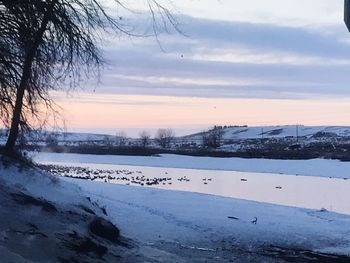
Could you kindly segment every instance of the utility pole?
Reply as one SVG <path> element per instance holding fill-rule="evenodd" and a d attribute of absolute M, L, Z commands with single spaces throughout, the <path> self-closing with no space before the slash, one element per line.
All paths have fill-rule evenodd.
<path fill-rule="evenodd" d="M 263 144 L 264 136 L 264 129 L 262 126 L 261 131 L 261 138 Z"/>

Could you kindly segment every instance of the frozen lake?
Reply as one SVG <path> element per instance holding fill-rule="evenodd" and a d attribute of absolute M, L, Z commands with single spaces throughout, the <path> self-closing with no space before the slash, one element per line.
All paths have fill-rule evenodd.
<path fill-rule="evenodd" d="M 145 187 L 153 187 L 161 189 L 187 191 L 255 201 L 290 206 L 315 209 L 320 209 L 324 208 L 330 211 L 347 214 L 350 214 L 350 180 L 335 178 L 269 173 L 241 172 L 231 171 L 175 168 L 138 166 L 96 163 L 79 163 L 60 160 L 59 162 L 45 160 L 40 162 L 46 164 L 54 164 L 69 167 L 77 167 L 88 168 L 92 171 L 99 171 L 99 177 L 95 180 L 110 183 L 133 185 Z M 147 182 L 151 182 L 157 179 L 159 183 L 147 186 Z M 64 174 L 74 176 L 74 169 Z M 164 181 L 159 181 L 162 177 Z"/>

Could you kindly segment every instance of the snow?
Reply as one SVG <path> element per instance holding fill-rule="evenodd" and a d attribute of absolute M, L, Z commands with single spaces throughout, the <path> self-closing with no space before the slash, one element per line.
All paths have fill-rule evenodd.
<path fill-rule="evenodd" d="M 91 252 L 81 253 L 74 249 L 74 245 L 78 245 L 87 240 L 92 244 L 97 244 L 107 248 L 107 253 L 103 256 L 106 263 L 115 261 L 115 255 L 120 255 L 124 259 L 119 262 L 126 262 L 125 257 L 133 259 L 133 255 L 127 254 L 135 250 L 126 251 L 126 248 L 114 244 L 92 235 L 89 231 L 89 224 L 96 216 L 104 217 L 102 210 L 95 201 L 91 202 L 86 198 L 86 194 L 75 184 L 60 179 L 38 169 L 11 161 L 0 161 L 0 206 L 1 210 L 0 223 L 0 261 L 5 263 L 14 262 L 19 263 L 50 262 L 81 262 L 97 263 L 102 261 L 95 254 L 93 245 L 85 248 Z M 145 261 L 141 254 L 140 261 Z"/>
<path fill-rule="evenodd" d="M 30 191 L 31 195 L 37 197 L 43 198 L 49 201 L 55 202 L 59 202 L 61 204 L 70 204 L 87 203 L 82 196 L 81 198 L 81 192 L 78 186 L 61 180 L 47 173 L 35 168 L 27 169 L 23 168 L 19 165 L 15 166 L 11 164 L 9 167 L 0 164 L 0 182 L 10 188 L 16 188 L 22 191 Z"/>
<path fill-rule="evenodd" d="M 86 200 L 87 196 L 100 205 L 106 207 L 109 220 L 118 226 L 124 238 L 131 245 L 129 249 L 117 249 L 110 243 L 107 247 L 116 255 L 122 255 L 120 262 L 270 262 L 284 262 L 282 254 L 265 254 L 275 247 L 294 251 L 299 249 L 346 255 L 350 255 L 350 216 L 333 213 L 326 210 L 316 210 L 297 208 L 194 193 L 127 186 L 74 179 L 54 177 L 35 168 L 25 169 L 10 164 L 6 167 L 0 164 L 0 194 L 2 214 L 0 218 L 0 252 L 6 262 L 36 262 L 36 256 L 43 262 L 54 262 L 48 257 L 62 253 L 69 253 L 56 243 L 58 236 L 73 230 L 85 235 L 84 228 L 90 219 L 88 214 L 74 216 L 66 211 L 78 212 L 77 205 L 86 205 L 100 215 L 101 213 Z M 13 203 L 4 197 L 6 191 L 22 191 L 33 196 L 50 201 L 58 208 L 59 213 L 51 215 L 32 207 L 21 210 L 19 205 L 12 207 Z M 25 224 L 34 220 L 39 229 L 49 238 L 27 237 L 16 234 L 9 234 L 11 229 L 24 229 Z M 185 162 L 182 156 L 163 156 L 155 159 L 171 161 L 179 165 Z M 79 156 L 70 155 L 49 155 L 57 161 L 64 156 L 72 161 Z M 101 262 L 97 257 L 87 259 L 85 255 L 80 255 L 85 262 Z M 210 168 L 216 168 L 219 163 L 213 159 Z M 109 254 L 103 259 L 107 262 L 113 262 Z M 80 156 L 83 159 L 89 157 L 90 161 L 98 156 Z M 192 166 L 196 164 L 192 158 L 188 160 Z M 107 156 L 106 160 L 115 161 L 115 159 Z M 257 224 L 251 223 L 257 217 Z M 38 155 L 42 158 L 46 155 Z"/>
<path fill-rule="evenodd" d="M 350 162 L 343 162 L 336 160 L 317 159 L 307 160 L 284 160 L 262 159 L 226 158 L 184 156 L 180 155 L 164 154 L 157 156 L 127 156 L 105 155 L 76 154 L 64 153 L 32 153 L 33 159 L 40 163 L 60 162 L 87 163 L 113 164 L 158 167 L 184 168 L 195 169 L 221 170 L 247 172 L 266 173 L 277 173 L 293 175 L 316 176 L 321 177 L 344 178 L 350 178 Z"/>
<path fill-rule="evenodd" d="M 350 136 L 350 126 L 315 126 L 293 125 L 282 125 L 278 126 L 267 126 L 235 127 L 235 126 L 223 128 L 224 133 L 222 139 L 227 141 L 232 140 L 262 139 L 262 137 L 266 139 L 276 139 L 302 137 L 307 138 L 308 140 L 312 139 L 312 136 L 318 133 L 331 133 L 340 137 L 345 137 Z M 40 145 L 46 145 L 46 139 L 54 138 L 58 141 L 60 145 L 78 145 L 81 143 L 116 143 L 118 135 L 86 133 L 66 132 L 34 131 L 29 136 L 28 140 Z M 197 143 L 202 141 L 202 133 L 196 133 L 178 137 L 175 138 L 178 143 L 181 143 L 185 141 L 190 142 L 192 141 Z M 4 144 L 6 140 L 6 131 L 0 128 L 0 144 Z M 139 143 L 137 138 L 133 138 L 127 137 L 126 140 L 127 144 L 138 145 Z M 151 145 L 153 146 L 157 146 L 152 140 Z M 327 138 L 321 138 L 321 140 L 327 141 Z"/>
<path fill-rule="evenodd" d="M 85 191 L 96 198 L 107 207 L 107 211 L 120 228 L 124 234 L 142 244 L 151 244 L 155 246 L 166 243 L 180 244 L 184 247 L 192 247 L 215 251 L 225 243 L 246 250 L 255 251 L 264 246 L 271 245 L 299 247 L 325 252 L 336 252 L 346 254 L 350 254 L 350 217 L 325 211 L 301 209 L 221 197 L 185 192 L 160 190 L 93 182 L 74 179 L 64 179 L 76 183 Z M 256 216 L 257 224 L 251 223 Z M 239 218 L 237 220 L 228 218 L 228 216 Z"/>
<path fill-rule="evenodd" d="M 284 175 L 278 174 L 209 170 L 174 168 L 135 166 L 83 163 L 64 163 L 60 162 L 48 164 L 47 168 L 54 173 L 69 177 L 82 178 L 89 180 L 118 184 L 158 188 L 159 189 L 185 191 L 215 195 L 282 205 L 314 209 L 326 208 L 327 210 L 350 215 L 350 203 L 343 200 L 350 200 L 350 180 L 332 178 L 309 176 Z"/>
<path fill-rule="evenodd" d="M 266 138 L 274 138 L 297 137 L 307 137 L 309 138 L 317 133 L 321 132 L 328 133 L 333 133 L 339 136 L 350 136 L 350 127 L 346 126 L 314 126 L 292 125 L 282 125 L 280 126 L 273 126 L 239 127 L 228 127 L 223 129 L 224 132 L 223 139 L 227 140 L 232 139 L 240 140 L 243 139 L 259 139 L 263 137 Z M 185 138 L 190 139 L 201 139 L 201 136 L 195 134 L 193 135 L 185 136 Z"/>

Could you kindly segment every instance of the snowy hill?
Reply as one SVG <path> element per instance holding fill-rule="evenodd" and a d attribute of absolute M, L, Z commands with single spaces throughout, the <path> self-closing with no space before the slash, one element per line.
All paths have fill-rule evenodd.
<path fill-rule="evenodd" d="M 307 139 L 319 139 L 333 137 L 350 137 L 350 126 L 319 126 L 285 125 L 283 126 L 256 126 L 252 127 L 244 126 L 219 126 L 223 133 L 222 139 L 225 141 L 231 140 L 264 139 L 302 138 Z M 108 144 L 139 145 L 140 143 L 137 138 L 131 138 L 126 135 L 111 135 L 103 134 L 85 133 L 63 132 L 37 131 L 32 131 L 27 137 L 28 142 L 47 143 L 51 141 L 54 141 L 60 144 L 71 144 L 84 143 L 88 142 L 93 143 Z M 198 133 L 192 134 L 175 138 L 175 141 L 180 143 L 184 140 L 197 142 L 201 142 L 204 132 L 200 132 Z M 0 132 L 0 144 L 6 142 L 6 132 L 3 128 Z M 152 144 L 156 144 L 153 141 Z"/>
<path fill-rule="evenodd" d="M 83 133 L 63 132 L 33 132 L 30 137 L 30 140 L 37 140 L 48 139 L 53 138 L 58 141 L 61 142 L 84 142 L 86 141 L 95 142 L 113 140 L 115 140 L 116 136 L 112 135 L 101 134 L 87 133 Z"/>
<path fill-rule="evenodd" d="M 26 140 L 33 142 L 47 141 L 55 139 L 59 142 L 82 142 L 89 141 L 94 142 L 110 140 L 115 140 L 116 136 L 114 135 L 101 134 L 87 133 L 62 132 L 56 131 L 58 132 L 47 131 L 41 130 L 43 131 L 36 131 L 35 130 L 26 135 Z M 0 129 L 0 142 L 5 142 L 7 137 L 7 130 L 3 129 Z"/>
<path fill-rule="evenodd" d="M 345 137 L 350 136 L 350 126 L 318 126 L 286 125 L 284 126 L 262 126 L 250 127 L 246 126 L 242 127 L 235 126 L 229 127 L 222 127 L 223 135 L 223 140 L 232 140 L 257 139 L 266 138 L 264 139 L 275 138 L 280 138 L 303 137 L 307 138 L 318 137 L 336 136 Z M 191 135 L 186 136 L 183 138 L 190 139 L 199 140 L 203 137 L 203 133 L 198 133 Z"/>

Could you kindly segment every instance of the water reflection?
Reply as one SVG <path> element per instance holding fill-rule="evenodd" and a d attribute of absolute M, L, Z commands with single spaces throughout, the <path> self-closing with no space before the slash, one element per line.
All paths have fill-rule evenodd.
<path fill-rule="evenodd" d="M 350 180 L 304 176 L 288 175 L 264 173 L 253 173 L 229 171 L 170 168 L 134 166 L 84 163 L 55 163 L 69 167 L 81 167 L 90 169 L 88 173 L 98 175 L 94 180 L 112 183 L 142 186 L 143 187 L 153 187 L 161 189 L 188 191 L 256 201 L 275 204 L 307 208 L 318 209 L 324 208 L 328 210 L 341 213 L 350 214 Z M 73 176 L 79 175 L 76 169 L 69 169 L 62 174 Z"/>

